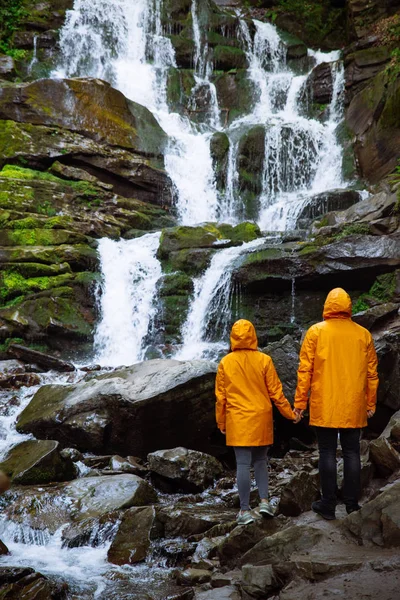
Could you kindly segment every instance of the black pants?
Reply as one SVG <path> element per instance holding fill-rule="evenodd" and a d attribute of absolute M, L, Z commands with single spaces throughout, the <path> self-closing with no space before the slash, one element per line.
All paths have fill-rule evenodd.
<path fill-rule="evenodd" d="M 322 496 L 322 501 L 328 510 L 334 510 L 336 505 L 337 472 L 336 455 L 338 432 L 340 433 L 340 440 L 343 454 L 344 468 L 344 477 L 343 500 L 347 508 L 351 508 L 357 506 L 360 494 L 361 483 L 360 440 L 360 428 L 340 428 L 342 429 L 319 427 L 315 427 L 319 449 L 319 467 Z"/>

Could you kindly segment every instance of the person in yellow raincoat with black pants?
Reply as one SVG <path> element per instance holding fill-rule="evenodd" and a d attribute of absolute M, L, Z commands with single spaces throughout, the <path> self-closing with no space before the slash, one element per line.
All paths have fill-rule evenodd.
<path fill-rule="evenodd" d="M 268 501 L 267 446 L 273 444 L 273 433 L 272 400 L 282 415 L 289 420 L 299 421 L 283 393 L 282 386 L 270 356 L 258 351 L 258 342 L 254 326 L 249 321 L 242 319 L 233 324 L 230 339 L 232 352 L 222 359 L 218 368 L 216 382 L 216 421 L 221 432 L 226 435 L 226 445 L 234 447 L 237 465 L 237 481 L 240 499 L 240 512 L 237 518 L 238 524 L 246 524 L 255 520 L 249 509 L 250 483 L 250 469 L 253 462 L 256 481 L 260 497 L 259 509 L 261 514 L 273 516 L 273 510 Z"/>
<path fill-rule="evenodd" d="M 361 430 L 375 411 L 378 382 L 377 367 L 377 358 L 372 337 L 368 330 L 352 321 L 352 305 L 350 297 L 342 288 L 336 288 L 329 293 L 324 304 L 323 321 L 314 325 L 308 330 L 302 345 L 298 373 L 298 381 L 295 398 L 295 412 L 299 418 L 310 403 L 310 425 L 315 427 L 319 449 L 319 466 L 322 496 L 321 500 L 314 502 L 312 506 L 313 510 L 327 519 L 335 519 L 336 495 L 336 450 L 339 432 L 344 462 L 344 477 L 343 498 L 348 514 L 359 509 L 360 481 L 361 468 L 360 461 L 360 436 Z"/>

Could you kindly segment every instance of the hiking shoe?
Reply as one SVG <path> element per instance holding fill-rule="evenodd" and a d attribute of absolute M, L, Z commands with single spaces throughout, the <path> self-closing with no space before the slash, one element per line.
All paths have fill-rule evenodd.
<path fill-rule="evenodd" d="M 249 510 L 245 511 L 242 511 L 238 513 L 237 518 L 236 520 L 238 525 L 246 525 L 251 523 L 255 520 L 253 516 Z"/>
<path fill-rule="evenodd" d="M 259 505 L 259 513 L 263 516 L 270 517 L 274 517 L 275 512 L 273 506 L 267 501 L 261 501 Z"/>
<path fill-rule="evenodd" d="M 322 503 L 321 499 L 320 501 L 317 501 L 313 502 L 311 507 L 313 511 L 323 517 L 324 519 L 329 520 L 335 520 L 335 511 L 330 510 L 326 508 L 326 506 Z"/>
<path fill-rule="evenodd" d="M 346 510 L 348 515 L 352 513 L 360 510 L 361 508 L 361 506 L 357 504 L 357 505 L 346 506 Z"/>

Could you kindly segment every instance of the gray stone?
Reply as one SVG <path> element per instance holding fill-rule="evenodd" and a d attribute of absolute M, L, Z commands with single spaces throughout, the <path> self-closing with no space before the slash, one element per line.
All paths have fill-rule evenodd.
<path fill-rule="evenodd" d="M 112 511 L 135 506 L 142 506 L 157 502 L 157 495 L 155 491 L 148 482 L 132 474 L 123 474 L 112 476 L 100 476 L 78 479 L 70 483 L 64 488 L 65 494 L 77 502 L 79 507 L 79 519 L 83 519 L 92 517 L 96 517 Z"/>
<path fill-rule="evenodd" d="M 228 586 L 224 587 L 201 592 L 196 592 L 195 596 L 195 600 L 240 600 L 240 594 L 236 587 L 232 586 Z"/>
<path fill-rule="evenodd" d="M 244 555 L 259 543 L 261 543 L 266 538 L 273 537 L 283 524 L 282 520 L 278 518 L 272 519 L 263 519 L 245 526 L 238 526 L 230 533 L 225 537 L 218 547 L 218 556 L 222 565 L 228 565 L 236 566 L 239 557 Z"/>
<path fill-rule="evenodd" d="M 73 479 L 76 475 L 75 468 L 71 460 L 60 456 L 59 442 L 50 440 L 28 440 L 12 448 L 9 452 L 6 458 L 0 465 L 0 469 L 10 476 L 14 483 L 25 485 L 38 484 L 43 484 L 58 481 L 65 481 Z"/>
<path fill-rule="evenodd" d="M 242 577 L 241 588 L 253 598 L 258 598 L 262 599 L 268 596 L 278 587 L 272 565 L 255 566 L 251 565 L 244 565 L 242 568 Z"/>
<path fill-rule="evenodd" d="M 297 516 L 306 511 L 310 510 L 312 502 L 319 498 L 319 477 L 318 470 L 314 470 L 310 472 L 302 471 L 295 473 L 288 483 L 284 486 L 281 492 L 281 496 L 279 506 L 279 511 L 286 516 Z"/>
<path fill-rule="evenodd" d="M 211 575 L 210 571 L 206 570 L 192 568 L 188 568 L 178 574 L 177 578 L 177 582 L 182 585 L 197 585 L 207 583 L 211 580 Z"/>
<path fill-rule="evenodd" d="M 178 447 L 168 450 L 159 450 L 149 454 L 147 458 L 150 470 L 158 475 L 174 482 L 178 488 L 191 492 L 195 492 L 202 491 L 211 485 L 223 472 L 223 468 L 220 462 L 216 458 L 204 453 L 187 449 L 182 447 Z"/>
<path fill-rule="evenodd" d="M 400 468 L 400 454 L 398 450 L 400 450 L 398 436 L 398 432 L 400 428 L 400 410 L 391 417 L 391 418 L 387 426 L 380 436 L 375 440 L 371 441 L 370 446 L 370 452 L 371 458 L 376 466 L 378 472 L 383 475 L 388 475 Z M 394 446 L 392 442 L 396 443 L 396 449 Z"/>
<path fill-rule="evenodd" d="M 299 359 L 300 343 L 289 335 L 285 335 L 281 340 L 272 343 L 262 349 L 263 352 L 271 356 L 272 359 L 279 376 L 282 382 L 284 393 L 287 398 L 293 398 L 296 389 L 297 381 L 297 371 Z"/>
<path fill-rule="evenodd" d="M 346 528 L 363 543 L 367 545 L 374 545 L 392 547 L 400 547 L 400 513 L 399 506 L 400 480 L 397 481 L 384 487 L 381 493 L 373 500 L 365 504 L 360 511 L 355 512 L 345 518 L 342 523 L 344 528 Z"/>
<path fill-rule="evenodd" d="M 151 540 L 160 537 L 161 529 L 157 527 L 155 507 L 141 507 L 139 508 L 132 508 L 124 512 L 120 523 L 107 555 L 107 560 L 112 563 L 117 565 L 130 564 L 134 564 L 145 560 L 151 543 Z"/>
<path fill-rule="evenodd" d="M 160 360 L 149 361 L 94 377 L 89 381 L 71 385 L 48 385 L 41 388 L 18 418 L 17 428 L 19 432 L 32 433 L 41 439 L 52 438 L 62 440 L 75 445 L 81 450 L 95 453 L 145 456 L 150 452 L 161 447 L 167 448 L 179 444 L 183 446 L 201 449 L 208 447 L 210 435 L 215 431 L 214 412 L 214 387 L 216 364 L 204 361 L 192 361 Z"/>
<path fill-rule="evenodd" d="M 372 307 L 353 316 L 353 320 L 360 325 L 370 330 L 370 331 L 382 325 L 387 321 L 399 313 L 400 304 L 389 302 Z"/>

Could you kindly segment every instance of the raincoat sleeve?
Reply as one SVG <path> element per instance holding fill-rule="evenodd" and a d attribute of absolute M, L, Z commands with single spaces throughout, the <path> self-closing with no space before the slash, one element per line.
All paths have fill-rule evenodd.
<path fill-rule="evenodd" d="M 294 407 L 301 410 L 306 410 L 308 403 L 308 393 L 310 388 L 314 365 L 314 360 L 318 338 L 317 330 L 312 326 L 308 331 L 303 342 L 300 353 L 300 361 L 297 376 L 297 385 L 295 397 Z"/>
<path fill-rule="evenodd" d="M 220 430 L 225 431 L 226 427 L 226 400 L 225 379 L 224 370 L 222 362 L 218 365 L 215 388 L 216 402 L 216 419 L 217 425 Z"/>
<path fill-rule="evenodd" d="M 279 378 L 272 360 L 271 358 L 267 364 L 265 375 L 265 381 L 270 399 L 272 400 L 281 414 L 286 418 L 293 421 L 296 418 L 290 405 L 290 404 L 284 395 L 281 382 Z"/>
<path fill-rule="evenodd" d="M 372 337 L 371 337 L 368 344 L 367 353 L 367 358 L 368 362 L 367 369 L 367 410 L 371 410 L 375 411 L 376 405 L 377 390 L 379 381 L 377 370 L 378 361 Z"/>

